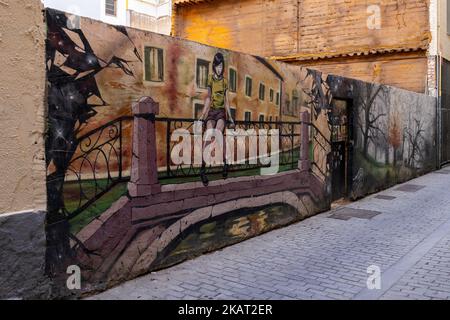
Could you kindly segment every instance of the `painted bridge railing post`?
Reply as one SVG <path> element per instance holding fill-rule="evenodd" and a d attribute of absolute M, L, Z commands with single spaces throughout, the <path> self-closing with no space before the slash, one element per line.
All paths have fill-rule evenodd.
<path fill-rule="evenodd" d="M 128 191 L 131 197 L 141 197 L 161 192 L 161 187 L 158 182 L 157 161 L 156 131 L 155 118 L 159 113 L 159 104 L 149 97 L 143 97 L 137 103 L 133 103 L 132 108 L 132 112 L 134 117 L 133 132 L 132 154 L 131 173 L 131 178 L 128 187 Z"/>
<path fill-rule="evenodd" d="M 300 155 L 300 159 L 298 163 L 298 166 L 301 171 L 309 171 L 311 165 L 309 157 L 309 127 L 310 119 L 309 112 L 306 111 L 301 113 L 301 138 Z"/>

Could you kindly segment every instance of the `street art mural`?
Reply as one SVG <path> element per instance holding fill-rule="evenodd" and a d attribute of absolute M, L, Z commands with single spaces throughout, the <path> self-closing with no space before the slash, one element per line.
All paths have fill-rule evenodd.
<path fill-rule="evenodd" d="M 348 169 L 349 175 L 349 194 L 351 198 L 356 199 L 366 195 L 389 187 L 430 171 L 436 167 L 435 140 L 435 103 L 432 97 L 417 95 L 401 89 L 358 81 L 335 76 L 327 76 L 327 83 L 335 100 L 344 103 L 346 107 L 351 108 L 351 117 L 346 121 L 350 122 L 351 129 L 348 146 L 351 158 L 351 165 Z"/>
<path fill-rule="evenodd" d="M 74 17 L 54 10 L 47 10 L 48 127 L 46 141 L 48 206 L 47 227 L 47 274 L 65 283 L 67 265 L 78 265 L 82 273 L 82 292 L 105 289 L 118 283 L 292 223 L 329 209 L 332 199 L 351 195 L 358 197 L 401 179 L 406 179 L 429 168 L 429 160 L 426 156 L 432 137 L 432 123 L 411 113 L 411 104 L 414 100 L 417 108 L 432 108 L 430 101 L 419 95 L 331 76 L 250 55 L 219 49 L 192 42 L 129 28 L 115 27 L 85 18 Z M 206 163 L 203 151 L 220 143 L 217 136 L 208 141 L 207 128 L 225 132 L 225 148 L 211 149 L 211 155 L 225 154 L 226 158 L 216 163 Z M 346 102 L 353 98 L 353 108 L 348 108 Z"/>

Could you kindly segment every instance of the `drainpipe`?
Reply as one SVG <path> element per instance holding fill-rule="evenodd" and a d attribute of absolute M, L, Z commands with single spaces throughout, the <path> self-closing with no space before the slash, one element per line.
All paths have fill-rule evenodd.
<path fill-rule="evenodd" d="M 441 82 L 442 78 L 442 58 L 440 50 L 440 17 L 441 1 L 437 1 L 436 5 L 435 20 L 436 26 L 435 30 L 436 42 L 436 64 L 435 69 L 437 86 L 436 109 L 436 142 L 437 146 L 436 151 L 437 151 L 436 160 L 437 162 L 436 167 L 439 169 L 442 163 L 442 101 L 441 96 L 442 90 L 442 86 Z M 430 15 L 434 13 L 430 13 Z"/>
<path fill-rule="evenodd" d="M 441 82 L 442 76 L 442 59 L 439 53 L 436 59 L 436 72 L 437 90 L 437 94 L 436 101 L 437 99 L 436 108 L 436 129 L 437 153 L 436 157 L 437 161 L 437 168 L 440 169 L 442 162 L 442 104 L 441 94 L 442 86 Z"/>

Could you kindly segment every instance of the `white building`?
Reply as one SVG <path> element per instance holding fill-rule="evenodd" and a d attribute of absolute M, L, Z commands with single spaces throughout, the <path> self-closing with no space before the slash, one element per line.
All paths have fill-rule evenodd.
<path fill-rule="evenodd" d="M 45 7 L 52 8 L 74 14 L 90 18 L 112 24 L 138 28 L 164 34 L 170 34 L 171 22 L 171 0 L 41 0 Z"/>

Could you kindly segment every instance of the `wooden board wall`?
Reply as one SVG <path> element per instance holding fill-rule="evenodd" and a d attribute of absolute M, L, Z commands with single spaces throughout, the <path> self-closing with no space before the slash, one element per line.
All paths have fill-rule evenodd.
<path fill-rule="evenodd" d="M 388 50 L 398 48 L 411 48 L 426 47 L 429 41 L 428 0 L 374 0 L 369 3 L 365 0 L 215 0 L 189 5 L 175 5 L 173 33 L 177 36 L 211 45 L 264 56 L 275 56 L 333 54 L 372 50 Z M 379 5 L 381 10 L 381 30 L 371 30 L 366 26 L 370 15 L 367 11 L 368 5 Z"/>
<path fill-rule="evenodd" d="M 425 51 L 410 53 L 402 53 L 379 55 L 375 55 L 360 57 L 352 57 L 329 59 L 305 62 L 294 62 L 296 64 L 313 69 L 319 70 L 325 73 L 339 75 L 356 79 L 368 82 L 381 83 L 420 93 L 426 93 L 426 78 L 428 65 Z"/>

